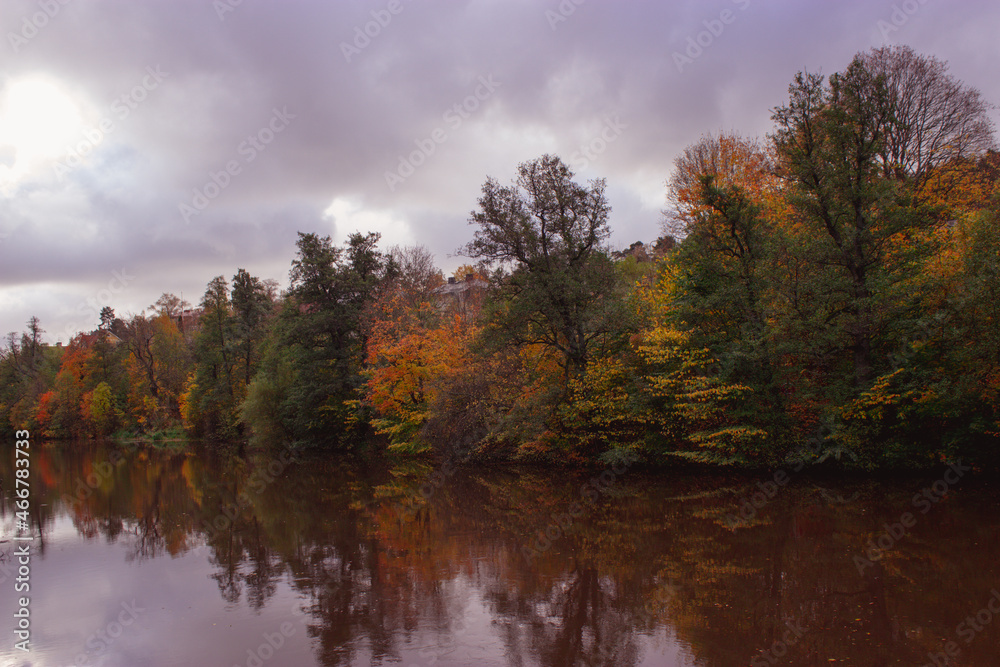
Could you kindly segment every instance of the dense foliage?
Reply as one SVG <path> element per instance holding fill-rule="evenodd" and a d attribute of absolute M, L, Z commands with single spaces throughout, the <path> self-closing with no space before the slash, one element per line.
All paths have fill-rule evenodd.
<path fill-rule="evenodd" d="M 461 267 L 448 283 L 422 247 L 380 250 L 378 234 L 353 234 L 342 248 L 315 234 L 300 234 L 286 292 L 239 270 L 231 279 L 213 278 L 196 310 L 167 293 L 146 313 L 122 319 L 106 308 L 98 328 L 58 347 L 45 344 L 36 318 L 22 335 L 9 334 L 0 364 L 0 417 L 11 427 L 24 425 L 53 437 L 99 437 L 146 433 L 178 425 L 201 437 L 351 449 L 375 446 L 411 453 L 461 450 L 483 458 L 591 460 L 635 453 L 656 462 L 678 457 L 704 462 L 750 465 L 832 456 L 859 466 L 922 465 L 955 455 L 995 464 L 1000 458 L 1000 294 L 1000 167 L 986 105 L 977 92 L 953 79 L 942 62 L 897 46 L 859 54 L 844 71 L 826 78 L 805 72 L 794 77 L 787 104 L 773 110 L 774 131 L 765 141 L 728 134 L 704 137 L 678 157 L 670 180 L 664 237 L 613 253 L 604 180 L 581 185 L 560 158 L 547 155 L 521 165 L 510 186 L 488 178 L 469 221 L 477 230 L 460 252 L 480 263 Z"/>

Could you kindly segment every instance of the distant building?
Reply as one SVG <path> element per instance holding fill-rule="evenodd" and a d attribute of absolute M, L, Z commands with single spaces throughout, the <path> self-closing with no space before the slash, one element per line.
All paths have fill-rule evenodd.
<path fill-rule="evenodd" d="M 612 257 L 617 260 L 624 260 L 631 257 L 640 263 L 653 261 L 665 256 L 675 248 L 677 243 L 676 239 L 672 236 L 668 235 L 660 236 L 650 247 L 640 241 L 632 243 L 627 249 L 612 252 Z"/>
<path fill-rule="evenodd" d="M 203 309 L 199 308 L 188 308 L 180 311 L 176 318 L 178 328 L 181 332 L 190 331 L 198 326 L 201 317 L 203 313 Z"/>
<path fill-rule="evenodd" d="M 444 312 L 450 311 L 465 317 L 474 316 L 482 306 L 484 297 L 489 284 L 474 274 L 467 274 L 463 281 L 459 281 L 454 277 L 449 277 L 447 283 L 433 290 L 434 295 L 437 299 L 438 307 Z"/>
<path fill-rule="evenodd" d="M 643 242 L 638 241 L 631 244 L 628 249 L 612 252 L 612 257 L 617 260 L 623 260 L 632 257 L 638 262 L 646 262 L 650 261 L 650 256 Z"/>

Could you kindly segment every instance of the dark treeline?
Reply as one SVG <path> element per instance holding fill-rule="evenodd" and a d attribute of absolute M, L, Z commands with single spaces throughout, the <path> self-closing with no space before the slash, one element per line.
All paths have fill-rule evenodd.
<path fill-rule="evenodd" d="M 547 155 L 520 165 L 515 182 L 505 185 L 488 178 L 470 220 L 475 236 L 460 251 L 471 260 L 447 282 L 423 247 L 380 249 L 378 234 L 353 234 L 342 247 L 316 234 L 300 233 L 286 291 L 241 269 L 230 279 L 214 277 L 196 308 L 167 293 L 145 314 L 121 318 L 105 307 L 97 330 L 77 335 L 66 347 L 46 345 L 34 317 L 23 335 L 9 334 L 0 364 L 0 420 L 51 437 L 127 436 L 181 426 L 196 437 L 352 449 L 385 449 L 415 453 L 459 447 L 477 457 L 589 461 L 630 450 L 655 463 L 678 457 L 704 462 L 755 465 L 830 457 L 859 466 L 923 465 L 959 455 L 988 465 L 998 462 L 1000 372 L 1000 154 L 995 153 L 989 103 L 948 74 L 946 64 L 901 46 L 859 53 L 845 70 L 827 78 L 803 72 L 794 78 L 786 104 L 773 110 L 774 131 L 762 140 L 727 134 L 705 137 L 682 152 L 669 184 L 663 237 L 612 253 L 604 180 L 581 184 L 559 158 Z"/>

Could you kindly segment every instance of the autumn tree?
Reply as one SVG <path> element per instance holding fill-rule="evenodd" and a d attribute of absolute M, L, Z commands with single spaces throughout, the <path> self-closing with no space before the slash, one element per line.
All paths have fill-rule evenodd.
<path fill-rule="evenodd" d="M 122 323 L 118 330 L 118 335 L 122 340 L 129 355 L 129 361 L 134 370 L 133 375 L 141 377 L 145 382 L 145 389 L 154 400 L 159 394 L 159 385 L 156 375 L 156 368 L 153 350 L 153 339 L 155 335 L 155 328 L 152 320 L 141 314 L 137 314 Z"/>
<path fill-rule="evenodd" d="M 239 379 L 235 391 L 241 401 L 245 395 L 247 388 L 252 380 L 260 355 L 259 349 L 265 330 L 265 326 L 273 308 L 273 297 L 268 293 L 267 286 L 258 278 L 249 274 L 245 269 L 240 268 L 232 278 L 231 300 L 234 322 L 234 350 L 236 357 L 236 373 Z"/>
<path fill-rule="evenodd" d="M 364 381 L 361 372 L 368 348 L 370 307 L 396 274 L 395 263 L 377 248 L 378 234 L 352 234 L 344 247 L 334 245 L 330 238 L 301 232 L 297 242 L 298 252 L 290 270 L 291 285 L 259 372 L 252 384 L 243 413 L 243 421 L 256 433 L 285 433 L 300 444 L 350 446 L 359 426 L 368 420 L 356 412 Z M 271 404 L 269 397 L 278 397 L 277 405 Z"/>
<path fill-rule="evenodd" d="M 83 435 L 84 424 L 81 412 L 81 401 L 87 389 L 92 389 L 88 371 L 89 361 L 92 355 L 90 347 L 90 337 L 85 334 L 78 334 L 69 343 L 53 385 L 54 394 L 46 411 L 52 416 L 46 432 L 55 437 L 73 437 Z"/>
<path fill-rule="evenodd" d="M 709 212 L 711 208 L 704 200 L 704 178 L 710 176 L 715 186 L 722 189 L 737 188 L 756 199 L 778 187 L 774 174 L 773 156 L 757 140 L 734 133 L 722 133 L 717 136 L 709 134 L 684 149 L 674 162 L 672 174 L 667 184 L 667 198 L 671 208 L 665 212 L 665 231 L 676 238 L 683 238 L 697 227 L 704 213 Z"/>
<path fill-rule="evenodd" d="M 174 320 L 165 311 L 157 315 L 136 314 L 124 321 L 116 320 L 112 328 L 122 342 L 125 370 L 128 376 L 127 389 L 128 419 L 129 425 L 145 431 L 166 427 L 180 419 L 179 397 L 184 390 L 184 382 L 190 362 L 190 356 L 185 341 Z"/>
<path fill-rule="evenodd" d="M 873 81 L 881 81 L 884 87 L 891 119 L 885 126 L 877 157 L 884 177 L 909 181 L 916 192 L 922 191 L 934 169 L 948 163 L 977 157 L 994 147 L 993 125 L 989 113 L 992 107 L 983 98 L 979 90 L 965 85 L 948 73 L 947 63 L 931 56 L 920 55 L 907 46 L 885 46 L 860 54 L 857 60 Z"/>
<path fill-rule="evenodd" d="M 199 331 L 195 339 L 195 370 L 189 380 L 181 402 L 183 406 L 183 414 L 186 424 L 197 434 L 226 437 L 235 435 L 236 415 L 237 408 L 233 384 L 235 361 L 235 325 L 229 293 L 229 286 L 224 276 L 217 276 L 208 283 L 200 304 L 202 311 Z"/>
<path fill-rule="evenodd" d="M 161 313 L 152 320 L 154 334 L 151 350 L 153 354 L 156 381 L 159 387 L 158 404 L 162 411 L 163 424 L 175 424 L 180 418 L 179 401 L 192 362 L 190 351 L 176 320 L 165 313 Z"/>
<path fill-rule="evenodd" d="M 103 306 L 100 312 L 100 320 L 99 329 L 103 331 L 109 331 L 116 318 L 114 310 L 109 306 Z"/>
<path fill-rule="evenodd" d="M 415 306 L 428 301 L 432 298 L 432 291 L 444 283 L 443 273 L 434 265 L 434 256 L 425 246 L 419 245 L 402 247 L 396 246 L 390 250 L 389 256 L 394 265 L 394 275 L 392 289 L 393 293 L 399 293 L 409 305 Z"/>
<path fill-rule="evenodd" d="M 668 185 L 668 197 L 674 205 L 673 228 L 683 238 L 665 262 L 661 281 L 671 275 L 672 289 L 659 292 L 670 295 L 670 304 L 658 304 L 658 323 L 646 335 L 658 341 L 682 341 L 689 349 L 676 351 L 673 358 L 701 358 L 708 354 L 716 383 L 733 383 L 742 387 L 741 400 L 730 403 L 728 410 L 741 410 L 747 422 L 761 427 L 770 422 L 771 433 L 781 431 L 782 400 L 777 373 L 778 363 L 770 320 L 775 250 L 780 243 L 775 201 L 780 191 L 770 155 L 754 140 L 726 133 L 707 137 L 685 150 L 676 161 L 674 173 Z M 644 358 L 665 358 L 666 352 L 654 353 L 652 342 L 643 347 Z"/>
<path fill-rule="evenodd" d="M 931 291 L 911 329 L 887 354 L 888 367 L 870 387 L 843 407 L 844 439 L 859 452 L 875 443 L 886 450 L 883 461 L 896 465 L 930 465 L 941 457 L 969 456 L 985 466 L 1000 463 L 997 446 L 1000 441 L 1000 342 L 997 325 L 1000 315 L 997 287 L 1000 283 L 1000 214 L 995 203 L 991 208 L 961 217 L 947 232 L 947 247 L 925 268 Z"/>
<path fill-rule="evenodd" d="M 6 337 L 5 344 L 0 350 L 0 424 L 5 422 L 12 428 L 29 428 L 35 421 L 36 409 L 43 395 L 50 391 L 61 363 L 63 352 L 62 348 L 46 345 L 42 340 L 43 330 L 37 317 L 31 317 L 27 324 L 27 330 L 20 334 L 11 331 Z"/>
<path fill-rule="evenodd" d="M 776 131 L 773 138 L 779 173 L 785 181 L 793 250 L 788 254 L 797 265 L 795 310 L 799 334 L 797 363 L 813 358 L 812 370 L 820 369 L 821 400 L 839 407 L 825 412 L 837 424 L 858 424 L 866 401 L 881 402 L 886 394 L 899 395 L 889 377 L 898 371 L 886 359 L 920 331 L 936 290 L 933 267 L 949 242 L 944 211 L 935 177 L 957 160 L 970 159 L 992 143 L 991 130 L 979 93 L 948 77 L 944 64 L 904 49 L 882 49 L 856 56 L 847 69 L 828 78 L 802 72 L 791 85 L 789 103 L 775 110 Z M 867 436 L 857 437 L 842 429 L 839 435 L 868 450 L 874 461 L 886 454 L 878 429 L 866 428 Z M 840 361 L 846 362 L 853 382 L 845 385 Z"/>
<path fill-rule="evenodd" d="M 487 281 L 489 277 L 489 271 L 478 265 L 464 263 L 454 270 L 451 277 L 457 281 L 466 280 L 471 276 L 475 279 L 480 280 Z"/>
<path fill-rule="evenodd" d="M 939 397 L 954 401 L 950 411 L 952 430 L 942 438 L 951 444 L 955 454 L 960 453 L 954 444 L 969 442 L 969 448 L 984 459 L 997 464 L 999 458 L 997 445 L 1000 440 L 1000 199 L 994 198 L 990 210 L 973 214 L 965 225 L 956 231 L 960 271 L 955 274 L 957 289 L 949 290 L 950 303 L 946 304 L 946 312 L 956 313 L 949 325 L 941 329 L 944 337 L 942 349 L 947 351 L 953 374 L 948 377 L 956 386 L 952 388 L 945 384 L 936 392 Z M 1000 187 L 1000 177 L 995 183 Z"/>
<path fill-rule="evenodd" d="M 718 137 L 708 136 L 686 150 L 675 162 L 674 173 L 668 184 L 668 197 L 675 205 L 674 218 L 681 237 L 680 254 L 673 259 L 681 268 L 686 285 L 680 305 L 688 308 L 680 317 L 704 331 L 714 330 L 720 337 L 731 340 L 744 336 L 760 339 L 764 332 L 764 282 L 769 243 L 774 227 L 766 209 L 766 199 L 778 189 L 769 157 L 757 142 L 732 134 L 723 134 Z"/>
<path fill-rule="evenodd" d="M 377 434 L 388 436 L 390 449 L 413 452 L 425 451 L 431 444 L 421 432 L 448 376 L 463 364 L 472 328 L 460 315 L 446 315 L 435 292 L 444 281 L 441 271 L 434 265 L 433 256 L 424 246 L 394 247 L 389 254 L 394 274 L 369 309 L 367 316 L 367 351 L 363 373 L 366 383 L 363 402 L 372 410 L 371 423 Z"/>
<path fill-rule="evenodd" d="M 873 353 L 883 323 L 884 310 L 877 305 L 894 270 L 886 261 L 892 244 L 902 242 L 904 233 L 927 223 L 908 208 L 895 183 L 883 177 L 879 158 L 885 146 L 887 130 L 894 121 L 893 105 L 884 78 L 867 70 L 858 56 L 844 73 L 832 75 L 828 86 L 820 75 L 798 74 L 790 88 L 790 103 L 775 110 L 776 132 L 773 139 L 781 161 L 782 173 L 792 186 L 791 203 L 815 230 L 812 261 L 823 267 L 837 267 L 827 275 L 827 285 L 819 291 L 831 296 L 824 309 L 828 321 L 837 322 L 851 356 L 855 388 L 865 388 L 874 376 Z"/>
<path fill-rule="evenodd" d="M 459 315 L 442 314 L 433 302 L 424 301 L 414 306 L 405 303 L 405 292 L 391 292 L 377 304 L 377 317 L 372 326 L 366 365 L 367 389 L 366 397 L 375 412 L 372 423 L 377 433 L 388 436 L 391 448 L 403 451 L 417 452 L 427 450 L 432 444 L 421 432 L 454 375 L 469 363 L 469 347 L 477 332 L 477 327 Z"/>
<path fill-rule="evenodd" d="M 462 248 L 461 253 L 502 269 L 493 277 L 499 289 L 500 303 L 489 326 L 492 331 L 516 346 L 539 345 L 558 353 L 567 379 L 585 372 L 591 342 L 610 332 L 616 304 L 614 297 L 615 275 L 605 243 L 610 233 L 607 219 L 610 209 L 604 194 L 604 180 L 594 180 L 586 187 L 573 181 L 573 173 L 558 157 L 547 155 L 519 165 L 517 181 L 505 187 L 490 177 L 483 186 L 478 210 L 473 212 L 469 223 L 479 226 L 472 241 Z"/>
<path fill-rule="evenodd" d="M 84 394 L 80 404 L 81 415 L 92 434 L 98 437 L 106 437 L 114 431 L 119 420 L 119 411 L 115 404 L 115 398 L 110 385 L 102 381 L 89 392 Z"/>
<path fill-rule="evenodd" d="M 175 319 L 179 317 L 185 309 L 190 307 L 191 304 L 174 294 L 165 292 L 158 298 L 156 302 L 149 307 L 154 313 L 165 315 L 170 318 Z"/>

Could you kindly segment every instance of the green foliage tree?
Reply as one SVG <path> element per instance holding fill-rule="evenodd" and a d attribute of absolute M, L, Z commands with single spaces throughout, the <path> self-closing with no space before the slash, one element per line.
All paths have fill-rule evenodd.
<path fill-rule="evenodd" d="M 209 283 L 202 301 L 199 328 L 194 342 L 195 370 L 189 377 L 183 400 L 183 417 L 189 429 L 198 434 L 221 439 L 230 439 L 241 435 L 240 415 L 247 392 L 260 360 L 260 348 L 272 308 L 271 298 L 263 281 L 239 268 L 233 278 L 231 288 L 223 276 L 218 276 Z"/>
<path fill-rule="evenodd" d="M 195 370 L 183 400 L 187 424 L 197 433 L 214 437 L 231 437 L 235 435 L 237 408 L 233 386 L 235 359 L 234 347 L 236 326 L 232 313 L 228 284 L 223 276 L 217 276 L 209 282 L 200 304 L 202 311 L 199 330 L 195 340 Z"/>
<path fill-rule="evenodd" d="M 885 130 L 893 116 L 884 81 L 867 72 L 859 60 L 855 60 L 845 74 L 833 75 L 827 88 L 821 75 L 799 74 L 790 88 L 790 103 L 774 112 L 777 129 L 774 139 L 785 177 L 794 184 L 792 204 L 815 226 L 814 263 L 837 267 L 824 291 L 830 296 L 826 311 L 845 335 L 852 358 L 854 383 L 857 388 L 866 388 L 873 377 L 873 340 L 880 326 L 875 298 L 888 269 L 884 264 L 886 245 L 907 226 L 891 181 L 882 178 L 877 158 L 883 149 Z"/>
<path fill-rule="evenodd" d="M 907 280 L 918 273 L 934 248 L 926 241 L 932 228 L 943 221 L 917 196 L 933 167 L 946 159 L 967 155 L 992 143 L 990 122 L 978 92 L 967 88 L 947 75 L 944 63 L 917 56 L 906 48 L 877 50 L 857 56 L 843 73 L 833 74 L 825 84 L 822 76 L 800 73 L 790 87 L 790 103 L 775 110 L 776 131 L 773 138 L 780 171 L 789 184 L 790 203 L 805 222 L 810 263 L 822 268 L 814 273 L 823 283 L 813 290 L 825 321 L 835 323 L 843 339 L 838 344 L 850 353 L 855 391 L 866 389 L 881 370 L 879 355 L 895 338 L 917 300 L 900 297 L 915 291 Z"/>
<path fill-rule="evenodd" d="M 490 323 L 490 331 L 515 346 L 541 345 L 557 352 L 568 378 L 584 373 L 592 341 L 611 332 L 617 312 L 615 294 L 615 272 L 605 243 L 610 233 L 607 219 L 610 209 L 604 194 L 604 180 L 594 180 L 587 188 L 574 182 L 571 170 L 556 156 L 546 155 L 520 165 L 515 183 L 503 187 L 490 177 L 484 184 L 478 210 L 473 212 L 469 223 L 479 225 L 473 240 L 461 250 L 463 254 L 509 270 L 494 274 L 499 300 Z"/>
<path fill-rule="evenodd" d="M 693 344 L 708 346 L 720 361 L 722 371 L 730 380 L 748 382 L 763 389 L 778 401 L 773 385 L 775 361 L 768 319 L 774 249 L 779 231 L 776 222 L 766 209 L 765 201 L 776 189 L 771 159 L 757 143 L 735 135 L 724 134 L 718 137 L 706 137 L 685 151 L 675 164 L 675 174 L 669 185 L 670 198 L 678 204 L 677 218 L 684 238 L 668 262 L 678 273 L 671 313 L 675 326 L 691 330 Z"/>
<path fill-rule="evenodd" d="M 28 428 L 35 424 L 36 409 L 41 396 L 51 389 L 62 359 L 63 351 L 44 344 L 41 337 L 44 332 L 37 317 L 31 317 L 27 324 L 27 330 L 19 335 L 13 331 L 7 335 L 4 348 L 0 352 L 0 404 L 5 420 L 11 428 Z"/>
<path fill-rule="evenodd" d="M 364 382 L 361 372 L 367 350 L 369 308 L 396 273 L 394 261 L 377 249 L 378 233 L 352 234 L 344 247 L 335 246 L 330 238 L 301 232 L 297 241 L 298 253 L 290 271 L 291 285 L 273 334 L 274 341 L 267 347 L 272 358 L 262 361 L 262 373 L 254 379 L 243 415 L 245 423 L 258 433 L 284 433 L 300 444 L 345 447 L 358 444 L 355 440 L 367 419 L 356 412 Z M 279 386 L 282 392 L 277 408 L 262 412 L 258 409 L 266 405 L 261 396 L 272 393 Z M 281 425 L 269 421 L 276 415 Z"/>
<path fill-rule="evenodd" d="M 258 278 L 251 275 L 244 269 L 239 268 L 232 281 L 231 300 L 234 322 L 234 347 L 237 382 L 236 393 L 242 400 L 251 381 L 260 357 L 259 348 L 267 320 L 273 309 L 273 304 L 262 281 Z"/>

